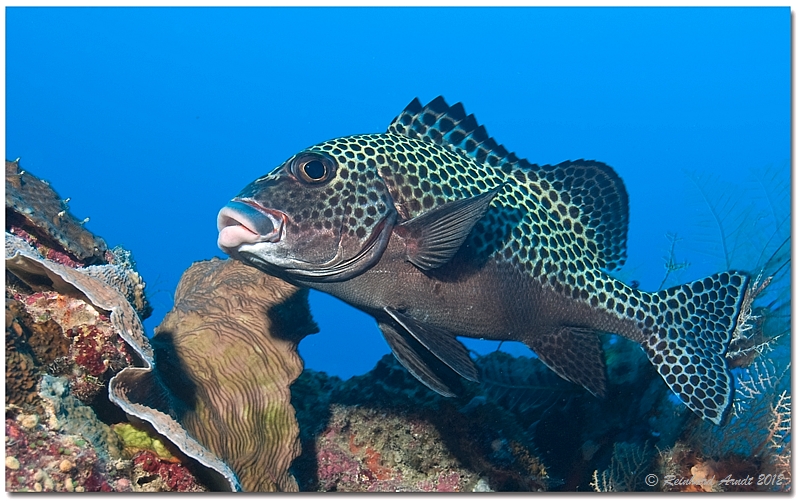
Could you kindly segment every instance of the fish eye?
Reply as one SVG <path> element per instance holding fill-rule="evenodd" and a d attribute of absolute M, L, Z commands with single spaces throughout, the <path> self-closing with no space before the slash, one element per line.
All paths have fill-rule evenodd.
<path fill-rule="evenodd" d="M 302 167 L 303 171 L 309 178 L 313 180 L 317 180 L 322 179 L 325 175 L 325 167 L 321 161 L 317 160 L 313 160 L 308 162 Z"/>
<path fill-rule="evenodd" d="M 293 174 L 298 178 L 308 183 L 320 183 L 331 179 L 335 169 L 335 163 L 331 157 L 318 153 L 307 153 L 297 157 L 293 162 L 291 168 Z"/>

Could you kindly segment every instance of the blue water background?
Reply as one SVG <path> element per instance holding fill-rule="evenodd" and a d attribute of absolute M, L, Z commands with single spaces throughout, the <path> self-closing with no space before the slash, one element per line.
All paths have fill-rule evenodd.
<path fill-rule="evenodd" d="M 629 260 L 619 277 L 653 291 L 663 282 L 671 232 L 678 235 L 675 260 L 692 264 L 678 277 L 685 282 L 725 268 L 725 254 L 706 193 L 726 193 L 734 202 L 754 197 L 755 210 L 770 210 L 766 199 L 754 195 L 752 177 L 772 166 L 789 182 L 790 136 L 790 8 L 6 8 L 6 159 L 21 157 L 21 167 L 52 183 L 78 218 L 91 217 L 86 227 L 110 243 L 132 250 L 155 312 L 144 324 L 150 333 L 172 306 L 172 294 L 183 271 L 194 261 L 223 255 L 216 246 L 216 212 L 247 183 L 271 170 L 300 149 L 336 136 L 384 131 L 392 119 L 417 95 L 424 103 L 442 93 L 451 104 L 461 100 L 500 144 L 535 163 L 556 163 L 569 159 L 595 159 L 613 166 L 626 183 L 630 200 Z M 334 299 L 311 291 L 312 311 L 322 330 L 299 344 L 307 367 L 346 377 L 368 371 L 388 349 L 372 319 Z M 482 353 L 497 348 L 497 343 L 467 342 Z M 524 348 L 503 345 L 515 353 L 531 353 Z M 696 184 L 687 173 L 701 176 Z"/>

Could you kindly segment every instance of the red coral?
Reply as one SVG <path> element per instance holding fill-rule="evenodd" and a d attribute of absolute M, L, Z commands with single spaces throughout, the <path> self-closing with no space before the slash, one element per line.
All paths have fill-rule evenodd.
<path fill-rule="evenodd" d="M 150 451 L 143 451 L 133 458 L 134 464 L 139 465 L 145 471 L 149 473 L 153 473 L 158 472 L 160 465 L 158 458 Z"/>
<path fill-rule="evenodd" d="M 190 489 L 195 483 L 194 477 L 186 468 L 179 464 L 164 463 L 162 466 L 161 476 L 165 478 L 168 487 L 176 491 L 185 491 Z"/>
<path fill-rule="evenodd" d="M 6 430 L 7 444 L 15 444 L 24 449 L 28 447 L 27 441 L 24 433 L 20 426 L 13 420 L 6 418 Z"/>
<path fill-rule="evenodd" d="M 113 491 L 113 490 L 106 480 L 102 478 L 102 477 L 97 471 L 93 470 L 91 474 L 87 477 L 83 484 L 85 491 L 90 492 L 109 492 Z"/>
<path fill-rule="evenodd" d="M 436 491 L 441 492 L 460 492 L 460 483 L 461 479 L 460 475 L 456 472 L 450 472 L 448 473 L 441 474 L 437 481 Z"/>
<path fill-rule="evenodd" d="M 19 294 L 15 295 L 15 299 L 23 301 L 26 305 L 31 306 L 37 303 L 40 299 L 49 300 L 51 296 L 43 292 L 36 292 L 30 295 L 26 296 Z"/>
<path fill-rule="evenodd" d="M 15 234 L 27 242 L 37 250 L 41 255 L 47 259 L 72 268 L 80 268 L 84 266 L 81 262 L 75 260 L 71 256 L 64 252 L 59 251 L 41 244 L 37 238 L 21 228 L 12 225 L 11 229 L 11 233 Z"/>
<path fill-rule="evenodd" d="M 365 464 L 378 480 L 388 480 L 392 478 L 392 471 L 390 468 L 384 467 L 381 463 L 380 453 L 371 447 L 368 446 L 365 451 Z"/>
<path fill-rule="evenodd" d="M 349 438 L 349 449 L 352 454 L 357 454 L 361 447 L 356 444 L 355 443 L 355 435 L 351 434 Z"/>
<path fill-rule="evenodd" d="M 173 463 L 159 459 L 152 451 L 142 451 L 133 458 L 134 464 L 140 466 L 145 472 L 158 475 L 169 489 L 173 491 L 183 492 L 196 490 L 198 485 L 195 477 L 185 466 L 179 463 Z"/>
<path fill-rule="evenodd" d="M 72 268 L 79 268 L 83 267 L 83 264 L 71 258 L 68 254 L 41 245 L 36 249 L 47 259 Z"/>
<path fill-rule="evenodd" d="M 80 366 L 84 368 L 93 376 L 97 377 L 102 375 L 107 370 L 107 364 L 104 357 L 104 347 L 98 342 L 98 338 L 102 339 L 103 333 L 96 326 L 90 325 L 82 325 L 68 330 L 67 335 L 73 338 L 73 346 L 75 350 L 75 362 Z"/>
<path fill-rule="evenodd" d="M 318 472 L 320 484 L 325 490 L 329 490 L 340 484 L 349 484 L 358 481 L 360 476 L 361 468 L 358 462 L 348 455 L 331 444 L 326 442 L 317 454 L 318 468 Z"/>
<path fill-rule="evenodd" d="M 17 235 L 31 245 L 35 247 L 38 243 L 38 239 L 23 229 L 18 227 L 12 224 L 10 228 L 10 233 Z"/>

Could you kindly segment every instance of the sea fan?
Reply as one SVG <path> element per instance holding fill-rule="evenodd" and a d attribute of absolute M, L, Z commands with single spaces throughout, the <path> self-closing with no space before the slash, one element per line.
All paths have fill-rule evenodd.
<path fill-rule="evenodd" d="M 600 473 L 596 469 L 593 474 L 593 479 L 590 485 L 596 492 L 632 492 L 645 489 L 647 476 L 654 457 L 652 448 L 647 441 L 640 446 L 635 443 L 621 442 L 614 444 L 613 454 L 609 468 Z"/>
<path fill-rule="evenodd" d="M 790 368 L 791 292 L 790 184 L 788 164 L 752 172 L 747 181 L 739 185 L 706 176 L 689 175 L 690 185 L 699 195 L 691 198 L 702 203 L 698 210 L 698 224 L 684 233 L 670 236 L 663 288 L 683 282 L 682 272 L 691 260 L 693 275 L 700 276 L 727 269 L 745 270 L 750 274 L 751 280 L 744 298 L 731 344 L 726 356 L 734 379 L 734 402 L 726 421 L 720 426 L 689 415 L 679 441 L 674 438 L 664 443 L 665 431 L 660 425 L 653 428 L 662 439 L 659 469 L 661 478 L 670 473 L 694 481 L 680 488 L 669 488 L 664 484 L 658 486 L 663 490 L 791 490 L 791 391 Z M 596 471 L 589 486 L 597 490 L 641 489 L 642 485 L 627 485 L 613 472 L 622 464 L 616 457 L 634 445 L 630 436 L 623 439 L 616 438 L 610 465 Z M 744 486 L 718 482 L 729 475 L 742 479 L 749 475 L 764 482 L 760 485 Z M 647 441 L 636 439 L 635 444 L 642 444 Z"/>
<path fill-rule="evenodd" d="M 481 373 L 481 386 L 483 394 L 489 401 L 518 415 L 537 415 L 556 405 L 566 406 L 575 395 L 581 394 L 584 390 L 580 387 L 561 378 L 548 368 L 539 359 L 523 357 L 514 357 L 504 352 L 496 351 L 484 356 L 478 356 L 476 362 Z"/>
<path fill-rule="evenodd" d="M 682 236 L 688 243 L 689 250 L 705 256 L 708 260 L 703 265 L 710 267 L 709 271 L 714 272 L 724 269 L 739 269 L 750 270 L 764 266 L 784 244 L 790 233 L 790 170 L 786 164 L 752 171 L 743 183 L 737 184 L 716 177 L 690 173 L 685 174 L 697 192 L 691 194 L 690 205 L 696 205 L 699 199 L 704 205 L 697 208 L 697 224 Z"/>
<path fill-rule="evenodd" d="M 703 422 L 696 424 L 686 440 L 701 456 L 722 459 L 733 455 L 752 459 L 759 464 L 759 473 L 780 475 L 784 482 L 766 487 L 781 490 L 788 489 L 791 475 L 789 467 L 790 457 L 791 409 L 790 352 L 791 306 L 789 184 L 786 180 L 789 170 L 772 168 L 753 175 L 753 182 L 748 186 L 767 200 L 760 204 L 750 203 L 744 209 L 730 200 L 733 195 L 705 196 L 717 227 L 724 254 L 726 268 L 750 269 L 752 279 L 744 300 L 731 345 L 727 355 L 735 381 L 735 393 L 732 411 L 728 421 L 719 427 Z M 709 192 L 703 183 L 695 179 L 698 190 Z"/>

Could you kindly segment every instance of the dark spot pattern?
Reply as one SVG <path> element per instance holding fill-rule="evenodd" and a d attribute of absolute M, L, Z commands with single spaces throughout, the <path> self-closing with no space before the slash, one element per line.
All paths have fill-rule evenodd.
<path fill-rule="evenodd" d="M 466 242 L 482 258 L 506 262 L 560 294 L 635 325 L 642 333 L 640 341 L 667 384 L 693 411 L 718 424 L 731 399 L 731 377 L 725 365 L 724 354 L 732 335 L 748 276 L 732 271 L 654 294 L 630 288 L 601 271 L 617 269 L 625 262 L 628 220 L 628 199 L 624 184 L 612 168 L 600 162 L 579 160 L 539 166 L 520 158 L 497 143 L 459 103 L 450 107 L 439 97 L 424 107 L 416 99 L 390 124 L 387 133 L 350 136 L 329 140 L 305 151 L 323 152 L 339 161 L 334 179 L 320 186 L 293 186 L 287 190 L 270 190 L 281 201 L 276 207 L 295 217 L 297 224 L 310 227 L 324 219 L 324 228 L 342 228 L 348 237 L 362 242 L 369 238 L 388 211 L 396 210 L 400 221 L 410 219 L 448 202 L 499 189 L 484 217 L 476 224 Z M 258 189 L 267 190 L 271 182 L 287 176 L 283 166 L 258 181 Z"/>
<path fill-rule="evenodd" d="M 723 272 L 688 284 L 674 287 L 655 294 L 642 293 L 636 302 L 647 301 L 657 306 L 653 322 L 643 322 L 637 314 L 637 319 L 643 328 L 654 328 L 654 333 L 644 342 L 645 350 L 664 380 L 689 408 L 699 415 L 719 425 L 731 401 L 733 390 L 732 376 L 728 370 L 725 355 L 735 329 L 742 300 L 748 279 L 747 275 L 737 272 Z M 740 285 L 734 287 L 727 285 L 733 281 Z"/>
<path fill-rule="evenodd" d="M 307 233 L 323 229 L 329 230 L 341 228 L 345 237 L 362 242 L 368 239 L 393 205 L 387 187 L 379 178 L 379 169 L 387 167 L 385 155 L 376 155 L 375 134 L 339 138 L 319 144 L 295 155 L 269 174 L 257 180 L 240 193 L 239 197 L 253 197 L 265 206 L 283 211 L 290 216 L 289 225 L 298 233 Z M 290 175 L 288 168 L 296 157 L 309 152 L 325 153 L 337 161 L 335 176 L 328 182 L 317 186 L 300 183 Z M 376 162 L 382 156 L 384 163 Z"/>

